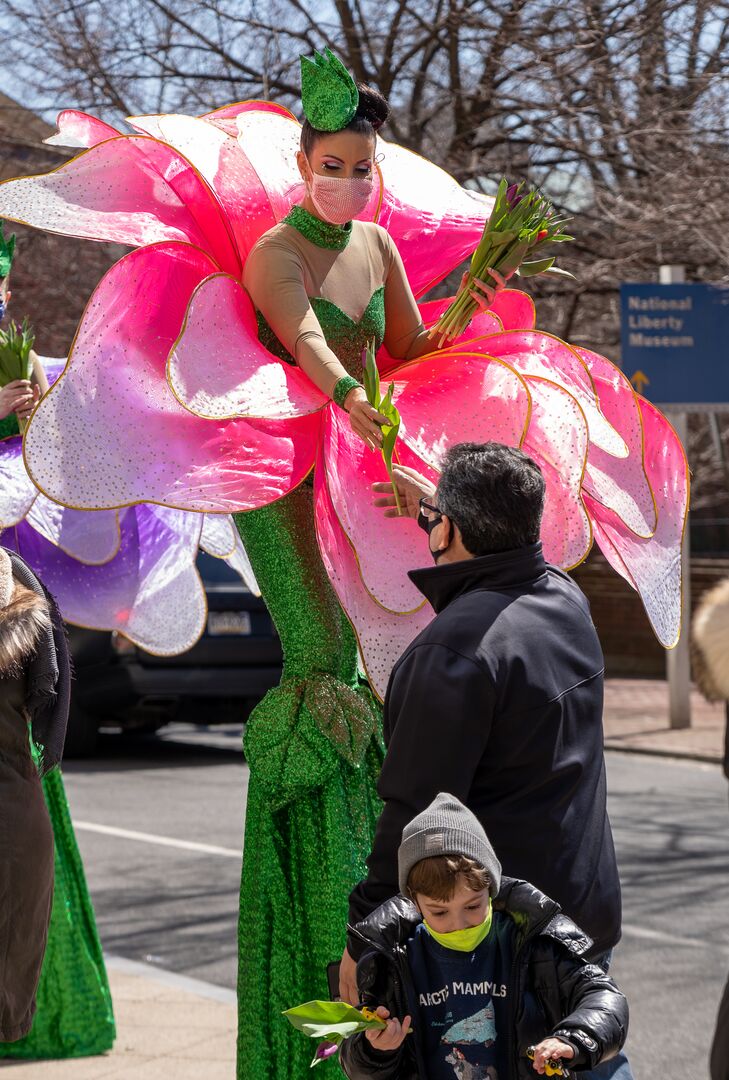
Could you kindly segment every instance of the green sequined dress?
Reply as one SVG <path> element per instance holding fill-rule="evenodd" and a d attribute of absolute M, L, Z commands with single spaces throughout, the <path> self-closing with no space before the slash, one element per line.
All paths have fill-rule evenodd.
<path fill-rule="evenodd" d="M 0 1058 L 35 1059 L 69 1058 L 105 1053 L 112 1045 L 116 1034 L 109 989 L 102 953 L 81 859 L 73 829 L 60 770 L 56 769 L 43 778 L 42 785 L 53 829 L 55 845 L 55 876 L 53 904 L 47 944 L 37 996 L 37 1010 L 32 1029 L 27 1036 L 13 1043 L 0 1043 Z M 0 438 L 18 433 L 17 423 L 14 416 L 0 423 Z"/>
<path fill-rule="evenodd" d="M 314 535 L 313 488 L 307 481 L 283 499 L 262 509 L 235 515 L 236 522 L 284 649 L 284 669 L 280 685 L 265 696 L 248 721 L 243 747 L 250 767 L 239 923 L 239 1003 L 238 1080 L 301 1080 L 307 1076 L 315 1047 L 281 1017 L 282 1010 L 311 999 L 328 997 L 326 965 L 340 959 L 344 947 L 349 892 L 363 876 L 380 807 L 375 788 L 383 756 L 380 708 L 359 672 L 356 637 L 329 583 Z M 379 289 L 357 323 L 329 301 L 313 297 L 311 302 L 328 342 L 346 368 L 357 372 L 363 347 L 374 336 L 380 344 L 384 333 L 384 295 Z M 291 360 L 260 315 L 260 339 L 282 358 Z M 306 237 L 326 247 L 333 228 L 311 218 L 320 231 Z M 335 1062 L 320 1068 L 341 1074 Z M 295 211 L 287 220 L 299 228 Z"/>

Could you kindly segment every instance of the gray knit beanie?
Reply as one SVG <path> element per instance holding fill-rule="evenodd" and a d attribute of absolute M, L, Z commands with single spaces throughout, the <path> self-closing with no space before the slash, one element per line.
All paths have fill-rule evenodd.
<path fill-rule="evenodd" d="M 403 830 L 402 841 L 398 851 L 398 872 L 400 892 L 407 895 L 407 882 L 410 871 L 417 863 L 426 858 L 443 855 L 463 855 L 476 861 L 487 871 L 490 881 L 489 893 L 494 898 L 499 892 L 501 880 L 501 865 L 480 823 L 473 813 L 455 797 L 447 793 L 440 793 L 427 809 L 413 819 Z"/>

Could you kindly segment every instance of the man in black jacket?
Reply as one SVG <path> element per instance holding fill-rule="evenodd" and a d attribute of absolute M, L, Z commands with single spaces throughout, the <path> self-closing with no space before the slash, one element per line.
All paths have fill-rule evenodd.
<path fill-rule="evenodd" d="M 520 450 L 492 443 L 455 445 L 446 454 L 437 490 L 413 470 L 396 469 L 399 496 L 427 533 L 434 567 L 409 574 L 437 615 L 394 665 L 385 699 L 384 728 L 387 751 L 378 788 L 384 803 L 368 865 L 369 875 L 350 894 L 350 925 L 357 924 L 397 892 L 397 851 L 404 826 L 441 791 L 451 791 L 480 819 L 509 877 L 526 878 L 555 901 L 594 940 L 590 958 L 605 965 L 620 936 L 621 908 L 619 879 L 607 810 L 602 721 L 604 660 L 585 596 L 567 575 L 546 564 L 539 539 L 545 488 L 540 468 Z M 351 935 L 341 966 L 341 994 L 350 1001 L 356 998 L 355 963 L 359 947 Z M 632 1080 L 626 1059 L 620 1055 L 594 1075 Z M 386 513 L 395 513 L 388 485 L 379 485 Z"/>

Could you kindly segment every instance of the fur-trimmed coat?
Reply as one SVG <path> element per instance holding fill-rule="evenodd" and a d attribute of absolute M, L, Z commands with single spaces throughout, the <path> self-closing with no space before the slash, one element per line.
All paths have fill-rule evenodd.
<path fill-rule="evenodd" d="M 16 581 L 9 602 L 0 609 L 0 1041 L 16 1041 L 30 1030 L 35 1010 L 35 996 L 45 949 L 53 889 L 54 846 L 52 830 L 37 769 L 31 755 L 26 703 L 28 694 L 27 667 L 42 635 L 51 623 L 46 601 Z"/>
<path fill-rule="evenodd" d="M 709 701 L 726 701 L 727 723 L 725 739 L 724 764 L 725 775 L 729 778 L 729 578 L 726 578 L 705 594 L 694 616 L 692 624 L 691 651 L 693 673 L 700 690 Z"/>

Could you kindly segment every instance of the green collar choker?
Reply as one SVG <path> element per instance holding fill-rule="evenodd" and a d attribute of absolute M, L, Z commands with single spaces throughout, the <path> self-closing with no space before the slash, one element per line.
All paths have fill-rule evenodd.
<path fill-rule="evenodd" d="M 347 247 L 352 233 L 352 225 L 351 221 L 342 226 L 326 222 L 312 214 L 300 205 L 295 205 L 283 220 L 298 231 L 309 241 L 319 247 L 340 251 Z"/>

